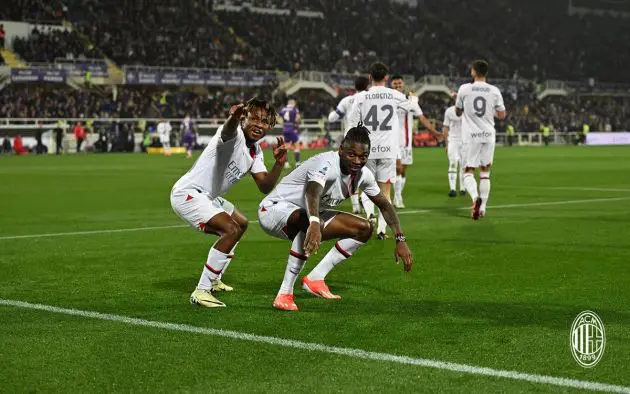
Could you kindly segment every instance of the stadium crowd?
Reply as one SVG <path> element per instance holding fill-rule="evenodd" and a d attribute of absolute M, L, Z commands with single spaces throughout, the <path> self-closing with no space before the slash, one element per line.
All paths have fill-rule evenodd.
<path fill-rule="evenodd" d="M 469 60 L 483 54 L 491 63 L 491 77 L 525 78 L 537 80 L 552 78 L 582 80 L 591 77 L 601 80 L 629 81 L 624 65 L 630 63 L 630 52 L 623 47 L 630 38 L 630 30 L 622 28 L 625 20 L 602 15 L 570 16 L 564 3 L 535 0 L 524 2 L 505 2 L 496 0 L 480 3 L 460 2 L 456 0 L 418 1 L 416 8 L 404 3 L 363 0 L 305 0 L 274 2 L 274 9 L 291 9 L 289 14 L 261 13 L 243 5 L 269 7 L 269 0 L 154 0 L 75 0 L 43 2 L 35 0 L 16 0 L 0 10 L 0 18 L 18 20 L 71 19 L 77 30 L 38 28 L 26 39 L 14 39 L 13 48 L 28 62 L 49 62 L 59 58 L 81 59 L 99 57 L 102 52 L 118 63 L 209 68 L 245 67 L 291 71 L 312 70 L 359 73 L 375 60 L 384 60 L 396 72 L 416 75 L 439 74 L 464 77 L 469 73 Z M 117 95 L 96 90 L 80 91 L 46 87 L 29 88 L 13 85 L 0 92 L 0 117 L 182 117 L 188 114 L 197 118 L 223 117 L 226 106 L 251 94 L 253 90 L 211 89 L 204 93 L 162 88 L 119 88 Z M 538 131 L 540 123 L 552 123 L 557 130 L 577 130 L 583 122 L 589 122 L 595 130 L 629 130 L 628 100 L 620 98 L 582 98 L 575 96 L 537 100 L 534 88 L 505 94 L 511 121 L 518 131 Z M 297 98 L 304 118 L 320 118 L 333 108 L 336 100 L 323 92 L 305 90 L 298 93 Z M 428 116 L 439 121 L 449 100 L 446 96 L 424 95 L 420 101 Z M 279 108 L 288 98 L 271 87 L 265 92 Z M 326 18 L 298 15 L 295 10 L 315 10 L 323 13 Z M 224 9 L 226 5 L 239 6 L 238 11 Z M 544 17 L 554 23 L 536 23 Z M 473 18 L 478 24 L 466 23 Z M 567 34 L 554 34 L 559 29 Z"/>
<path fill-rule="evenodd" d="M 196 118 L 225 118 L 225 109 L 235 102 L 242 102 L 259 91 L 253 89 L 212 89 L 203 94 L 185 90 L 133 87 L 118 88 L 116 95 L 99 91 L 82 91 L 54 86 L 47 87 L 13 84 L 0 92 L 0 118 L 157 118 L 161 116 L 168 118 L 182 118 L 187 115 Z M 538 132 L 541 124 L 551 124 L 554 129 L 560 131 L 579 131 L 584 123 L 589 123 L 593 130 L 611 131 L 630 130 L 630 99 L 620 97 L 603 97 L 555 96 L 541 100 L 531 99 L 526 95 L 520 95 L 518 100 L 511 99 L 509 95 L 504 95 L 509 115 L 507 122 L 511 123 L 518 132 Z M 337 100 L 321 90 L 301 90 L 294 96 L 305 119 L 319 119 L 325 117 L 335 107 Z M 440 124 L 445 110 L 451 103 L 450 97 L 441 93 L 427 93 L 420 97 L 420 105 L 427 116 Z M 275 108 L 280 109 L 289 97 L 276 91 L 273 101 Z M 499 131 L 504 131 L 505 123 L 498 125 Z"/>
<path fill-rule="evenodd" d="M 31 33 L 27 38 L 16 37 L 13 42 L 13 49 L 17 53 L 25 60 L 29 62 L 53 63 L 57 59 L 76 59 L 80 60 L 101 57 L 93 46 L 88 43 L 74 31 L 66 29 L 59 29 L 50 27 L 44 30 L 34 28 Z"/>
<path fill-rule="evenodd" d="M 521 77 L 538 80 L 551 79 L 585 80 L 591 77 L 603 81 L 630 81 L 624 66 L 630 62 L 630 52 L 624 49 L 630 38 L 630 30 L 625 28 L 626 19 L 600 15 L 568 15 L 566 3 L 535 0 L 524 2 L 507 2 L 496 0 L 472 3 L 455 0 L 419 1 L 415 8 L 404 3 L 366 0 L 305 0 L 276 4 L 276 8 L 307 9 L 322 11 L 325 19 L 299 16 L 294 12 L 284 15 L 256 13 L 248 7 L 240 7 L 239 11 L 213 10 L 214 2 L 209 0 L 144 0 L 131 2 L 122 0 L 68 0 L 64 3 L 52 0 L 45 10 L 37 9 L 38 1 L 20 0 L 12 3 L 4 13 L 13 16 L 21 13 L 24 19 L 41 17 L 44 12 L 55 18 L 67 16 L 85 38 L 118 63 L 194 67 L 247 67 L 290 71 L 307 70 L 361 72 L 377 57 L 399 73 L 424 74 L 466 75 L 469 60 L 482 55 L 492 64 L 492 77 Z M 83 54 L 87 44 L 77 45 L 77 36 L 69 35 L 63 38 L 69 42 L 64 49 L 76 58 Z M 59 53 L 44 53 L 41 57 L 52 60 Z M 47 52 L 58 52 L 56 47 L 37 47 Z M 243 2 L 216 1 L 217 5 Z M 546 23 L 538 23 L 544 16 Z"/>

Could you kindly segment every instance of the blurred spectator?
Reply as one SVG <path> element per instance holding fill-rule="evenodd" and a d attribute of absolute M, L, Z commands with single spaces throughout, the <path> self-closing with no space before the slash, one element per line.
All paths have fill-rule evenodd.
<path fill-rule="evenodd" d="M 5 39 L 6 33 L 4 29 L 4 25 L 2 24 L 0 24 L 0 49 L 4 49 L 5 47 Z"/>
<path fill-rule="evenodd" d="M 21 135 L 17 135 L 14 140 L 14 150 L 17 155 L 24 155 L 28 154 L 28 150 L 24 147 L 23 141 Z"/>
<path fill-rule="evenodd" d="M 2 141 L 2 146 L 1 144 L 0 151 L 4 154 L 12 154 L 12 148 L 11 143 L 8 137 L 6 136 L 5 136 Z"/>
<path fill-rule="evenodd" d="M 79 122 L 74 126 L 73 131 L 76 142 L 76 153 L 80 153 L 81 151 L 81 147 L 86 138 L 86 133 L 84 128 L 82 124 L 82 122 Z"/>
<path fill-rule="evenodd" d="M 13 49 L 17 53 L 26 61 L 33 62 L 51 63 L 58 59 L 82 60 L 92 58 L 100 58 L 100 55 L 84 40 L 75 32 L 65 29 L 51 28 L 42 31 L 36 28 L 32 30 L 31 34 L 26 38 L 22 38 L 16 37 L 13 42 Z"/>

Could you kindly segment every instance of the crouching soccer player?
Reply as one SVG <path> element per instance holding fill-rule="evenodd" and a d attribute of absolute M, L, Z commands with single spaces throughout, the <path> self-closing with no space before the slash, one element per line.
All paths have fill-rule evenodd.
<path fill-rule="evenodd" d="M 373 174 L 365 167 L 370 151 L 369 131 L 361 123 L 348 131 L 337 152 L 333 151 L 314 156 L 281 180 L 277 187 L 261 202 L 258 215 L 260 224 L 264 231 L 277 238 L 293 240 L 283 281 L 273 305 L 277 309 L 294 311 L 299 309 L 294 301 L 293 289 L 295 282 L 307 259 L 318 250 L 322 240 L 339 239 L 335 245 L 308 275 L 303 278 L 302 287 L 313 295 L 330 299 L 341 299 L 338 295 L 332 294 L 325 282 L 325 277 L 336 266 L 348 258 L 370 239 L 373 230 L 370 221 L 355 215 L 332 210 L 355 193 L 360 188 L 383 213 L 383 217 L 396 235 L 395 261 L 403 260 L 405 271 L 410 271 L 412 264 L 412 255 L 407 245 L 394 208 L 381 192 Z"/>
<path fill-rule="evenodd" d="M 196 229 L 205 233 L 218 235 L 219 239 L 211 247 L 197 287 L 190 296 L 190 303 L 207 307 L 225 307 L 224 303 L 215 298 L 212 292 L 234 290 L 221 281 L 222 276 L 233 257 L 236 246 L 247 228 L 248 220 L 228 201 L 221 197 L 236 183 L 250 172 L 261 193 L 269 193 L 277 183 L 287 157 L 287 153 L 282 138 L 278 138 L 278 143 L 273 152 L 275 163 L 271 171 L 267 173 L 261 148 L 256 144 L 275 123 L 276 114 L 267 102 L 253 98 L 246 103 L 233 106 L 228 119 L 219 129 L 191 169 L 177 181 L 171 192 L 171 205 L 176 214 Z"/>

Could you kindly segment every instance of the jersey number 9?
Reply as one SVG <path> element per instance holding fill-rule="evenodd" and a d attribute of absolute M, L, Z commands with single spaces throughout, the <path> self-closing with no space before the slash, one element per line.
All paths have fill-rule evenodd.
<path fill-rule="evenodd" d="M 486 99 L 481 96 L 477 96 L 473 101 L 473 107 L 475 111 L 475 113 L 478 117 L 482 117 L 485 115 L 486 109 Z"/>

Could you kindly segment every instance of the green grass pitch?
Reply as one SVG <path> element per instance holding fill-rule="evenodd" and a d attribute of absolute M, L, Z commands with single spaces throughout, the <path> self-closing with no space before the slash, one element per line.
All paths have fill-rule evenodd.
<path fill-rule="evenodd" d="M 416 259 L 412 273 L 406 274 L 393 261 L 393 241 L 372 241 L 332 272 L 327 281 L 332 290 L 344 296 L 342 301 L 319 300 L 296 290 L 299 313 L 284 313 L 270 307 L 283 275 L 289 243 L 266 236 L 256 223 L 251 224 L 224 279 L 236 291 L 218 296 L 229 307 L 216 310 L 192 307 L 188 302 L 213 238 L 183 227 L 124 232 L 97 232 L 107 230 L 184 225 L 170 209 L 169 193 L 174 181 L 193 164 L 182 156 L 104 155 L 49 157 L 0 157 L 0 298 L 193 326 L 221 329 L 369 351 L 630 387 L 630 147 L 552 147 L 548 148 L 500 148 L 496 154 L 488 216 L 476 223 L 469 219 L 469 197 L 447 198 L 447 157 L 442 149 L 415 150 L 404 196 L 407 207 L 400 219 Z M 0 304 L 0 392 L 564 392 L 578 389 L 321 352 L 48 312 Z M 597 367 L 585 370 L 574 361 L 569 348 L 569 331 L 574 318 L 586 308 L 600 314 L 607 334 L 606 352 Z M 248 178 L 225 196 L 253 221 L 262 196 Z M 327 242 L 305 272 L 333 245 Z"/>

